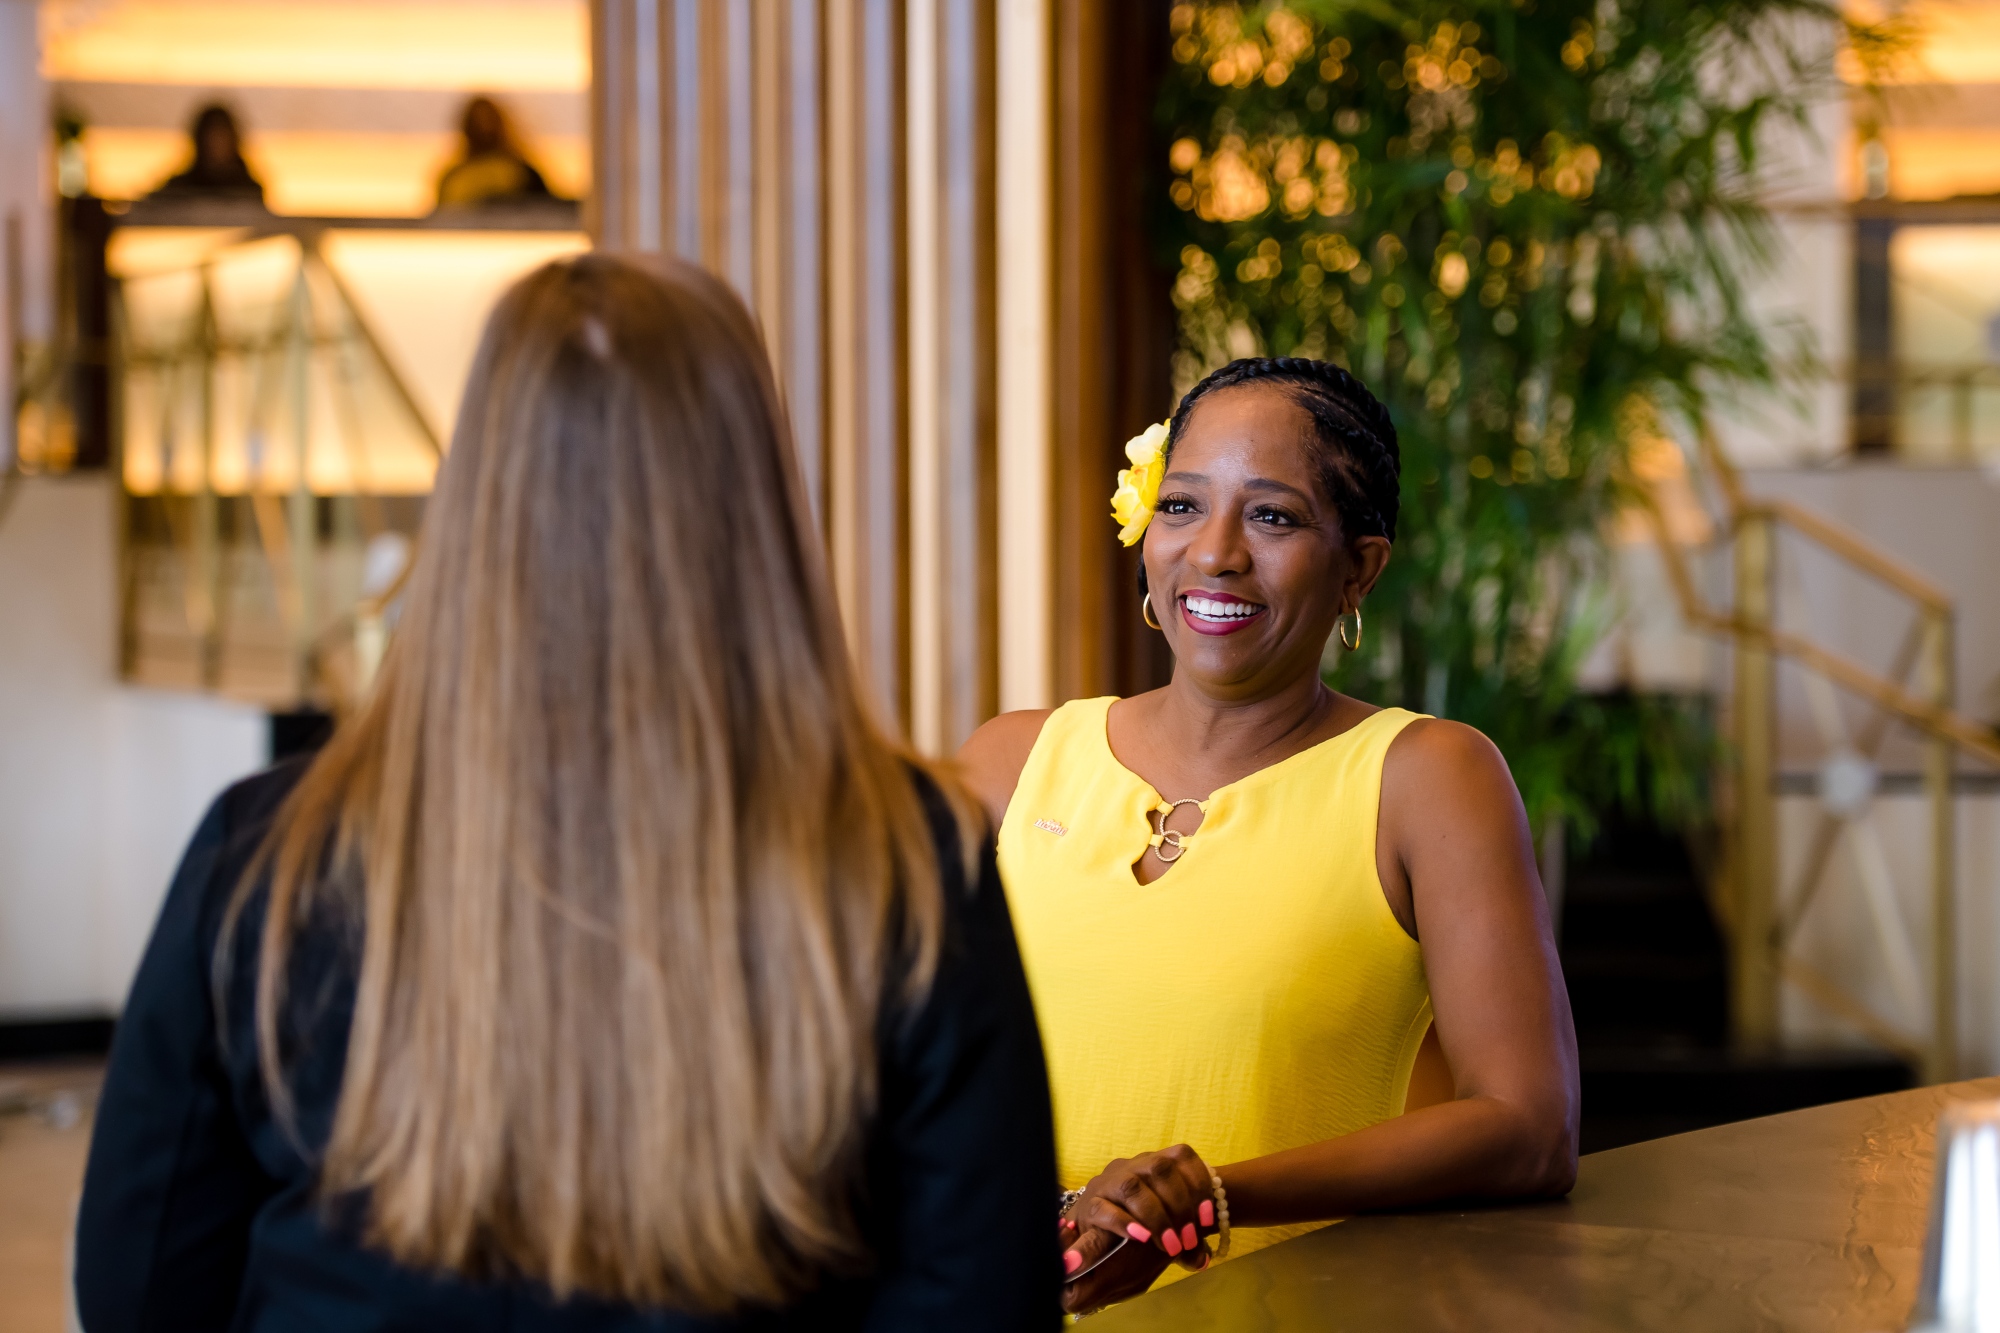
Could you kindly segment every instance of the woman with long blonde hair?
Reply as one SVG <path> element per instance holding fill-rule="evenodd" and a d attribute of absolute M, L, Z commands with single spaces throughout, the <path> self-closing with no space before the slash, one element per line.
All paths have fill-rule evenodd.
<path fill-rule="evenodd" d="M 974 812 L 871 723 L 848 663 L 770 370 L 748 315 L 720 283 L 695 269 L 588 256 L 543 267 L 507 294 L 489 322 L 429 512 L 403 615 L 371 698 L 310 764 L 277 767 L 225 792 L 193 838 L 121 1020 L 103 1093 L 79 1223 L 75 1285 L 85 1329 L 683 1328 L 687 1326 L 1015 1329 L 1054 1323 L 1060 1267 L 1046 1217 L 1055 1168 L 1041 1047 L 992 858 Z"/>

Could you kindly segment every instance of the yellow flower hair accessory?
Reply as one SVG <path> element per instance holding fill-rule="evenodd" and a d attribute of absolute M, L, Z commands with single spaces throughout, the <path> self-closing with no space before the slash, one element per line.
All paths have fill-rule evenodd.
<path fill-rule="evenodd" d="M 1152 518 L 1165 467 L 1165 449 L 1170 433 L 1170 420 L 1152 425 L 1126 443 L 1125 453 L 1132 466 L 1118 472 L 1118 487 L 1111 500 L 1113 518 L 1121 524 L 1119 539 L 1127 547 L 1139 542 Z"/>

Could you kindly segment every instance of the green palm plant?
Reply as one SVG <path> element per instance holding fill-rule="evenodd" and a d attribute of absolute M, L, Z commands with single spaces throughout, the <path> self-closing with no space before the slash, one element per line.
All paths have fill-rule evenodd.
<path fill-rule="evenodd" d="M 1506 753 L 1536 823 L 1561 815 L 1587 830 L 1609 801 L 1684 820 L 1704 806 L 1705 714 L 1667 701 L 1580 700 L 1576 669 L 1607 623 L 1605 527 L 1620 505 L 1633 449 L 1691 426 L 1718 392 L 1772 386 L 1813 351 L 1797 333 L 1760 325 L 1745 306 L 1745 279 L 1772 254 L 1760 174 L 1774 127 L 1804 129 L 1810 104 L 1829 90 L 1844 23 L 1824 0 L 1409 0 L 1294 0 L 1281 4 L 1182 3 L 1172 9 L 1173 62 L 1160 103 L 1172 171 L 1156 234 L 1178 266 L 1179 386 L 1239 355 L 1326 357 L 1354 369 L 1387 403 L 1402 437 L 1404 494 L 1397 557 L 1369 606 L 1363 646 L 1330 662 L 1330 679 L 1358 695 L 1462 719 L 1485 730 Z"/>

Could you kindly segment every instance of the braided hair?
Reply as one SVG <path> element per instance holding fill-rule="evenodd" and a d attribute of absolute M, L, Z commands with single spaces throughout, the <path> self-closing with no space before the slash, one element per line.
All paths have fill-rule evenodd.
<path fill-rule="evenodd" d="M 1284 386 L 1313 423 L 1312 450 L 1325 491 L 1338 513 L 1344 535 L 1350 540 L 1364 535 L 1395 539 L 1400 491 L 1400 457 L 1397 432 L 1382 403 L 1348 371 L 1328 362 L 1300 357 L 1266 357 L 1235 360 L 1206 376 L 1185 395 L 1173 417 L 1166 452 L 1167 459 L 1184 434 L 1196 403 L 1207 394 L 1239 385 L 1265 383 Z"/>

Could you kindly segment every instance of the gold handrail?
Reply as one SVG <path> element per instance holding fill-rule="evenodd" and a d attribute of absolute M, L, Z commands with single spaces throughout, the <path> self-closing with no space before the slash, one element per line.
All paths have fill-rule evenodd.
<path fill-rule="evenodd" d="M 1743 508 L 1744 516 L 1771 517 L 1812 540 L 1929 609 L 1951 610 L 1952 598 L 1934 583 L 1854 533 L 1793 502 L 1781 499 L 1762 499 Z"/>
<path fill-rule="evenodd" d="M 1696 627 L 1730 637 L 1755 641 L 1758 645 L 1790 657 L 1892 713 L 1933 738 L 1946 739 L 2000 766 L 2000 736 L 1991 728 L 1952 709 L 1925 702 L 1871 669 L 1792 633 L 1744 621 L 1708 608 L 1687 567 L 1681 544 L 1674 540 L 1653 488 L 1636 484 L 1632 491 L 1646 513 L 1667 567 L 1668 579 L 1683 617 Z M 1933 583 L 1864 538 L 1784 499 L 1751 499 L 1742 491 L 1740 475 L 1722 454 L 1711 432 L 1704 428 L 1702 438 L 1703 458 L 1715 474 L 1730 513 L 1732 530 L 1746 518 L 1771 518 L 1809 537 L 1934 612 L 1955 615 L 1954 601 Z"/>
<path fill-rule="evenodd" d="M 1739 1043 L 1764 1047 L 1778 1040 L 1777 986 L 1782 977 L 1892 1051 L 1918 1047 L 1832 981 L 1786 952 L 1803 907 L 1781 919 L 1777 901 L 1775 781 L 1775 663 L 1785 657 L 1905 722 L 1930 739 L 1924 780 L 1932 814 L 1932 1033 L 1924 1048 L 1926 1074 L 1935 1082 L 1950 1078 L 1955 1070 L 1957 1035 L 1955 836 L 1952 784 L 1957 749 L 2000 766 L 2000 735 L 1952 707 L 1954 602 L 1938 585 L 1851 531 L 1787 500 L 1747 497 L 1740 476 L 1705 423 L 1698 434 L 1701 453 L 1723 496 L 1737 559 L 1737 606 L 1731 614 L 1715 610 L 1703 599 L 1651 485 L 1636 482 L 1632 488 L 1657 538 L 1675 600 L 1690 626 L 1727 637 L 1736 647 L 1737 815 L 1731 833 L 1731 896 L 1720 905 L 1732 947 L 1732 1007 Z M 1799 634 L 1776 628 L 1772 601 L 1776 529 L 1782 524 L 1904 595 L 1916 604 L 1915 651 L 1898 676 L 1922 659 L 1927 697 Z"/>
<path fill-rule="evenodd" d="M 1857 1001 L 1840 986 L 1811 965 L 1789 955 L 1779 955 L 1778 966 L 1781 975 L 1828 1011 L 1846 1020 L 1877 1044 L 1915 1064 L 1926 1062 L 1928 1054 L 1924 1047 L 1882 1020 L 1867 1006 Z"/>
<path fill-rule="evenodd" d="M 1950 608 L 1950 597 L 1927 578 L 1862 537 L 1789 500 L 1778 498 L 1751 499 L 1744 490 L 1740 471 L 1727 456 L 1712 428 L 1705 421 L 1698 432 L 1702 462 L 1717 480 L 1733 523 L 1750 514 L 1766 514 L 1778 518 L 1881 580 L 1931 607 Z"/>
<path fill-rule="evenodd" d="M 1705 421 L 1698 432 L 1702 459 L 1721 487 L 1733 523 L 1748 514 L 1770 514 L 1861 568 L 1927 606 L 1950 610 L 1950 596 L 1921 574 L 1866 539 L 1789 500 L 1778 498 L 1751 499 L 1744 491 L 1740 471 L 1727 456 L 1712 428 Z"/>

